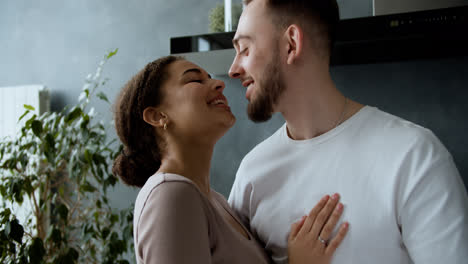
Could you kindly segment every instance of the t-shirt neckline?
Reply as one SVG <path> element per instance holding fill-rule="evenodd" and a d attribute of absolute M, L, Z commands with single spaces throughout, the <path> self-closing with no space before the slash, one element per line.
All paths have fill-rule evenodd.
<path fill-rule="evenodd" d="M 376 108 L 366 105 L 357 112 L 352 116 L 334 128 L 323 134 L 310 139 L 298 140 L 293 139 L 288 136 L 287 127 L 287 122 L 281 127 L 280 136 L 284 141 L 288 144 L 299 146 L 308 146 L 316 144 L 320 144 L 336 136 L 348 127 L 360 119 L 365 118 L 369 112 Z"/>

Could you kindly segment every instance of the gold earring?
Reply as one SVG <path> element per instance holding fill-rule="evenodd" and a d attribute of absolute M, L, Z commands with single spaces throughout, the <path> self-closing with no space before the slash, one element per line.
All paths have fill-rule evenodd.
<path fill-rule="evenodd" d="M 167 130 L 167 123 L 164 123 L 163 129 L 166 130 Z"/>

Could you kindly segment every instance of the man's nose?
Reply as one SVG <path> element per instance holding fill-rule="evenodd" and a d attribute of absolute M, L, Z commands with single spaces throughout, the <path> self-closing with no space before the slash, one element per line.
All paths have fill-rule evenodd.
<path fill-rule="evenodd" d="M 228 73 L 231 78 L 239 78 L 241 76 L 242 72 L 242 68 L 239 63 L 238 57 L 236 56 L 230 68 Z"/>

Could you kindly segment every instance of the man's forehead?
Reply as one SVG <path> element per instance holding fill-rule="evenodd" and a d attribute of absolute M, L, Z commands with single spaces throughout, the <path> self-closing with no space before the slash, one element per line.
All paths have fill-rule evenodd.
<path fill-rule="evenodd" d="M 248 2 L 249 3 L 243 5 L 243 14 L 247 12 L 253 12 L 253 15 L 258 15 L 260 11 L 261 12 L 264 11 L 267 4 L 267 1 L 265 0 L 255 0 Z"/>
<path fill-rule="evenodd" d="M 237 39 L 246 39 L 252 38 L 252 34 L 248 34 L 253 30 L 256 31 L 258 26 L 264 27 L 265 20 L 264 15 L 266 14 L 264 9 L 261 5 L 264 0 L 254 0 L 249 5 L 245 6 L 243 11 L 240 17 L 237 29 L 235 35 L 233 39 L 233 43 L 237 43 Z"/>

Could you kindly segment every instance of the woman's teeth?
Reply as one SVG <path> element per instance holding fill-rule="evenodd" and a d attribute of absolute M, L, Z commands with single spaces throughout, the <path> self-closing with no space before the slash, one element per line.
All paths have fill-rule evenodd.
<path fill-rule="evenodd" d="M 227 104 L 224 100 L 218 99 L 216 100 L 215 100 L 209 104 L 211 105 L 215 105 L 222 104 L 227 105 Z"/>

